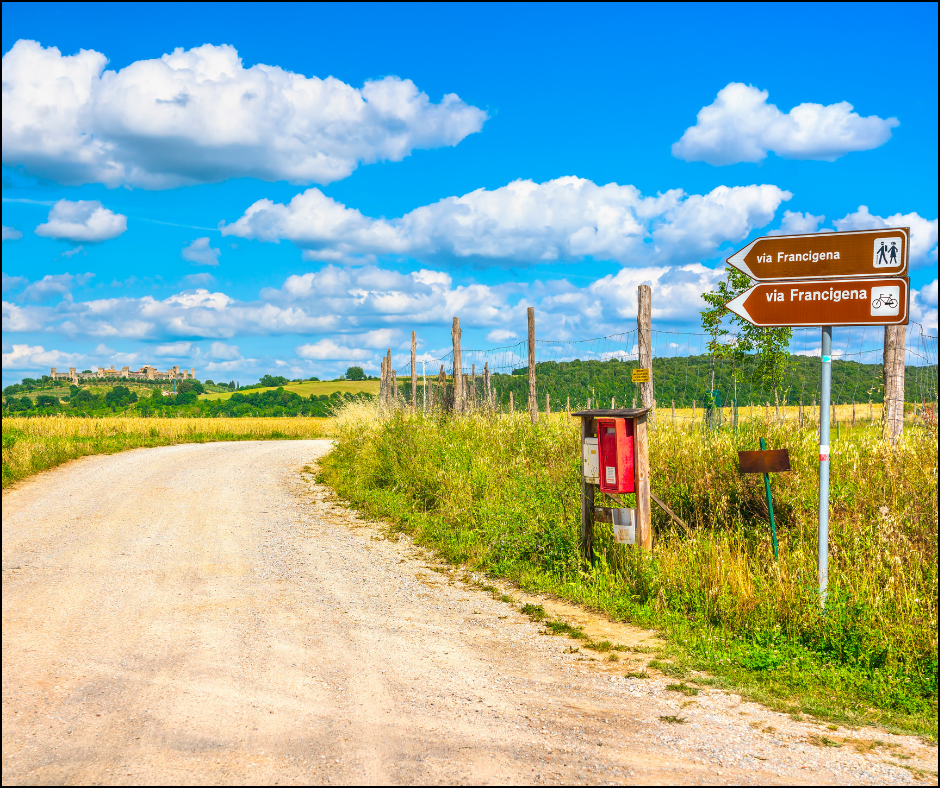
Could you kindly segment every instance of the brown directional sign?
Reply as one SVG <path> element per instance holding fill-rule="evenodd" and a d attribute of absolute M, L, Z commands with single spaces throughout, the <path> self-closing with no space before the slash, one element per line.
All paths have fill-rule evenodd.
<path fill-rule="evenodd" d="M 748 473 L 765 473 L 791 471 L 788 449 L 779 450 L 745 451 L 739 451 L 739 472 L 743 474 Z"/>
<path fill-rule="evenodd" d="M 727 263 L 758 281 L 866 276 L 885 276 L 902 277 L 908 274 L 910 228 L 892 228 L 877 230 L 760 237 L 728 258 Z"/>
<path fill-rule="evenodd" d="M 726 308 L 757 326 L 795 326 L 888 325 L 907 324 L 909 319 L 909 279 L 900 277 L 890 278 L 877 278 L 825 280 L 814 279 L 757 284 L 726 304 Z"/>

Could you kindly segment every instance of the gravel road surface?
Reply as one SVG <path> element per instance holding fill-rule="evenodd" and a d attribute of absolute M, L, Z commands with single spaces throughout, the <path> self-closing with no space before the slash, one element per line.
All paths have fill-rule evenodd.
<path fill-rule="evenodd" d="M 479 587 L 484 580 L 440 565 L 406 539 L 388 540 L 381 524 L 361 521 L 315 482 L 309 468 L 330 447 L 327 441 L 274 441 L 183 445 L 86 458 L 29 479 L 3 494 L 3 701 L 2 714 L 3 784 L 586 783 L 697 784 L 936 784 L 937 748 L 917 739 L 868 729 L 834 730 L 814 720 L 796 721 L 712 688 L 691 697 L 669 689 L 663 676 L 625 678 L 648 659 L 654 635 L 501 586 L 513 603 Z M 518 611 L 522 601 L 538 602 L 593 634 L 631 647 L 617 663 L 577 649 L 577 641 L 550 635 Z"/>

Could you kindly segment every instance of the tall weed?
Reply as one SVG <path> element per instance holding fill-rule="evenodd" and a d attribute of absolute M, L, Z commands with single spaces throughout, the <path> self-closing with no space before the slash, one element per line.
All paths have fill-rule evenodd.
<path fill-rule="evenodd" d="M 737 431 L 706 432 L 662 424 L 651 432 L 651 487 L 692 529 L 689 535 L 654 507 L 655 546 L 652 556 L 614 543 L 609 526 L 595 526 L 596 564 L 587 567 L 580 560 L 580 439 L 576 423 L 561 414 L 542 418 L 534 428 L 525 416 L 448 418 L 393 415 L 381 419 L 373 408 L 366 420 L 341 417 L 336 448 L 323 465 L 326 480 L 356 505 L 388 518 L 451 560 L 601 609 L 617 618 L 664 629 L 673 644 L 675 669 L 706 668 L 757 696 L 797 705 L 807 711 L 855 720 L 879 721 L 935 734 L 937 682 L 937 432 L 911 426 L 893 451 L 873 425 L 844 431 L 832 446 L 829 595 L 822 613 L 817 588 L 818 435 L 809 429 L 744 422 Z M 762 477 L 737 473 L 737 451 L 756 448 L 762 435 L 771 448 L 789 448 L 793 471 L 771 477 L 781 558 L 773 559 Z"/>

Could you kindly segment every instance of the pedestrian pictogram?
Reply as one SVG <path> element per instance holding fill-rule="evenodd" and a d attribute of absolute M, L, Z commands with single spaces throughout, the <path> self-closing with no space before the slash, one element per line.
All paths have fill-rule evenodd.
<path fill-rule="evenodd" d="M 903 264 L 900 256 L 903 242 L 901 236 L 891 237 L 879 238 L 874 241 L 874 247 L 873 264 L 874 268 L 885 268 L 896 269 Z"/>

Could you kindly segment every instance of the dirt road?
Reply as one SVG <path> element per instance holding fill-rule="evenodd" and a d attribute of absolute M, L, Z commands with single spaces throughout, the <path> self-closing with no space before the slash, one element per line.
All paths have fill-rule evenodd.
<path fill-rule="evenodd" d="M 713 689 L 691 697 L 667 689 L 665 678 L 624 678 L 644 655 L 614 664 L 577 651 L 575 641 L 550 635 L 519 612 L 520 593 L 512 605 L 479 588 L 465 574 L 439 568 L 406 540 L 386 541 L 379 525 L 360 522 L 301 470 L 329 448 L 325 440 L 184 445 L 83 459 L 24 482 L 3 495 L 3 783 L 206 784 L 375 783 L 911 783 L 936 767 L 936 751 L 914 739 L 870 731 L 832 731 L 819 723 L 797 722 Z M 572 609 L 566 613 L 612 639 L 636 645 L 651 641 L 651 634 L 603 622 Z M 861 755 L 849 740 L 868 742 L 883 741 Z M 823 735 L 842 747 L 817 747 Z"/>

